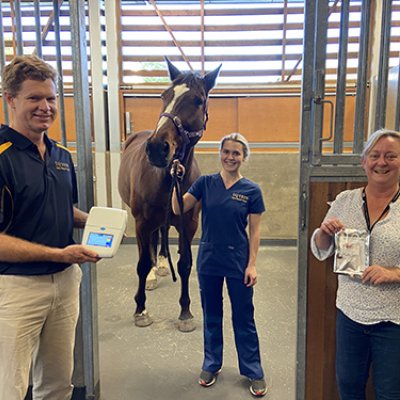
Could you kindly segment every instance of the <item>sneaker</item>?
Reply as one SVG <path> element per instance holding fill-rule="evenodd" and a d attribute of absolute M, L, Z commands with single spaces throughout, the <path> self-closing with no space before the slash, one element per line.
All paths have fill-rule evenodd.
<path fill-rule="evenodd" d="M 258 379 L 250 380 L 250 385 L 249 389 L 252 395 L 256 397 L 260 397 L 264 396 L 267 392 L 268 389 L 267 388 L 266 383 L 264 378 L 260 379 Z"/>
<path fill-rule="evenodd" d="M 201 386 L 206 387 L 212 386 L 216 381 L 216 378 L 220 371 L 219 369 L 218 371 L 213 373 L 211 372 L 202 370 L 201 374 L 200 374 L 198 382 Z"/>

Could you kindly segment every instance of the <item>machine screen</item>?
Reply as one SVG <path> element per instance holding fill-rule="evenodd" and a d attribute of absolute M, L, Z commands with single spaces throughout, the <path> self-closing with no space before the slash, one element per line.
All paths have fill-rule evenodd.
<path fill-rule="evenodd" d="M 88 245 L 99 246 L 104 247 L 111 248 L 113 239 L 113 235 L 107 234 L 98 233 L 90 232 L 89 235 L 87 242 Z"/>

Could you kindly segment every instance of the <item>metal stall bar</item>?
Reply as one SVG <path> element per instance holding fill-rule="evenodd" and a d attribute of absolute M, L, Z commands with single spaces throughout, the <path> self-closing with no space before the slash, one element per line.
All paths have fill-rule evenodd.
<path fill-rule="evenodd" d="M 391 24 L 392 2 L 391 0 L 382 0 L 382 33 L 381 35 L 379 65 L 377 87 L 377 95 L 375 121 L 375 129 L 383 128 L 386 124 L 386 108 L 388 84 L 389 57 L 390 45 L 390 39 Z"/>
<path fill-rule="evenodd" d="M 108 114 L 110 117 L 108 121 L 110 161 L 111 205 L 113 207 L 122 208 L 123 204 L 118 191 L 118 174 L 121 156 L 121 141 L 123 128 L 121 118 L 123 114 L 121 104 L 120 90 L 121 57 L 120 53 L 121 51 L 119 31 L 119 23 L 118 18 L 120 14 L 118 10 L 120 7 L 120 1 L 105 1 L 106 31 L 106 40 L 109 45 L 107 47 L 107 74 Z"/>
<path fill-rule="evenodd" d="M 80 0 L 70 0 L 70 9 L 72 44 L 73 66 L 74 99 L 77 145 L 78 173 L 79 207 L 84 211 L 88 211 L 94 203 L 93 184 L 92 143 L 92 137 L 90 115 L 89 82 L 86 40 L 85 6 L 87 2 Z M 83 347 L 80 361 L 83 361 L 85 392 L 86 390 L 86 399 L 99 399 L 98 335 L 97 312 L 96 269 L 89 262 L 82 265 L 83 276 L 81 292 L 81 317 L 78 327 L 78 334 L 81 338 Z"/>
<path fill-rule="evenodd" d="M 314 39 L 314 35 L 316 20 L 316 5 L 315 0 L 306 0 L 304 12 L 306 17 L 304 24 L 303 57 L 301 109 L 300 163 L 299 212 L 298 259 L 298 296 L 297 300 L 298 304 L 296 370 L 296 400 L 303 400 L 305 395 L 306 369 L 306 360 L 307 286 L 308 239 L 306 234 L 308 229 L 308 217 L 307 207 L 309 196 L 309 170 L 307 167 L 310 161 L 310 154 L 313 124 L 312 125 L 313 79 L 313 65 L 315 54 Z"/>
<path fill-rule="evenodd" d="M 103 65 L 102 44 L 102 26 L 101 15 L 104 9 L 104 2 L 97 0 L 89 0 L 89 17 L 90 39 L 90 53 L 92 85 L 92 97 L 93 113 L 94 135 L 95 150 L 94 154 L 95 160 L 95 185 L 96 191 L 95 196 L 97 206 L 108 206 L 108 187 L 110 187 L 107 177 L 106 165 L 108 165 L 107 142 L 107 136 L 105 112 L 107 108 L 105 98 Z"/>
<path fill-rule="evenodd" d="M 23 31 L 22 27 L 21 10 L 21 4 L 20 0 L 15 0 L 14 7 L 14 13 L 15 25 L 16 29 L 15 34 L 17 45 L 17 55 L 23 55 L 23 39 L 22 35 Z"/>
<path fill-rule="evenodd" d="M 60 23 L 59 19 L 60 13 L 60 7 L 59 0 L 53 0 L 54 29 L 56 50 L 56 54 L 58 75 L 58 81 L 59 103 L 60 118 L 61 140 L 63 145 L 67 147 L 67 140 L 65 120 L 65 110 L 64 93 L 63 76 L 62 59 L 61 48 L 60 27 Z"/>
<path fill-rule="evenodd" d="M 353 150 L 353 154 L 343 154 L 344 136 L 344 115 L 346 92 L 346 76 L 347 54 L 350 6 L 350 0 L 341 2 L 341 12 L 338 68 L 336 92 L 336 102 L 335 125 L 333 119 L 335 105 L 332 101 L 325 99 L 325 72 L 328 19 L 328 5 L 320 0 L 317 4 L 317 21 L 315 29 L 315 46 L 321 50 L 316 52 L 314 70 L 313 74 L 315 78 L 313 85 L 314 90 L 313 107 L 315 111 L 313 115 L 314 125 L 312 147 L 312 164 L 316 166 L 326 165 L 324 166 L 336 165 L 359 165 L 359 151 Z M 360 39 L 360 55 L 363 59 L 364 64 L 359 68 L 358 75 L 365 83 L 362 88 L 358 82 L 358 90 L 362 98 L 357 100 L 358 108 L 357 121 L 358 127 L 363 127 L 365 116 L 366 78 L 365 66 L 367 63 L 365 59 L 368 55 L 368 39 Z M 356 128 L 353 133 L 353 149 L 356 142 L 356 150 L 362 148 L 363 143 L 364 131 Z M 322 132 L 324 118 L 325 104 L 329 107 L 326 111 L 330 111 L 329 132 Z M 333 154 L 322 154 L 322 143 L 333 139 Z M 363 9 L 364 27 L 363 32 L 369 33 L 365 28 L 366 23 L 368 29 L 369 17 L 369 1 L 365 1 L 368 11 Z M 342 170 L 346 175 L 346 167 Z M 319 170 L 320 176 L 324 173 Z"/>
<path fill-rule="evenodd" d="M 41 28 L 40 11 L 40 7 L 39 0 L 35 0 L 34 3 L 34 8 L 35 24 L 36 44 L 35 52 L 38 57 L 42 59 L 42 47 Z"/>
<path fill-rule="evenodd" d="M 0 72 L 1 74 L 6 61 L 5 50 L 5 42 L 4 33 L 3 18 L 2 1 L 0 0 Z M 8 125 L 9 123 L 9 118 L 8 107 L 6 102 L 3 95 L 2 98 L 2 102 L 4 117 L 4 123 Z"/>
<path fill-rule="evenodd" d="M 400 127 L 400 86 L 400 67 L 399 65 L 398 70 L 397 85 L 396 104 L 395 123 L 395 128 L 393 128 L 397 131 L 399 131 Z"/>
<path fill-rule="evenodd" d="M 341 9 L 339 46 L 338 67 L 337 74 L 336 97 L 335 117 L 334 138 L 334 153 L 338 154 L 343 152 L 344 122 L 345 109 L 346 91 L 346 77 L 347 57 L 349 21 L 349 0 L 343 0 L 341 4 Z"/>
<path fill-rule="evenodd" d="M 313 107 L 313 116 L 314 122 L 312 130 L 313 134 L 313 138 L 312 145 L 313 149 L 312 156 L 312 162 L 315 166 L 321 163 L 322 139 L 321 135 L 323 124 L 323 114 L 325 101 L 324 98 L 325 76 L 326 60 L 325 51 L 327 43 L 328 16 L 329 8 L 329 3 L 324 0 L 316 0 L 315 30 L 316 38 L 315 43 L 316 49 L 313 62 L 314 66 L 314 74 L 313 89 L 314 95 L 312 109 Z"/>
<path fill-rule="evenodd" d="M 353 149 L 353 153 L 360 154 L 362 151 L 364 139 L 366 104 L 367 82 L 369 69 L 368 67 L 369 35 L 370 28 L 371 8 L 370 0 L 363 0 L 361 10 L 361 19 L 359 53 L 357 76 L 356 101 L 355 114 L 354 130 Z"/>

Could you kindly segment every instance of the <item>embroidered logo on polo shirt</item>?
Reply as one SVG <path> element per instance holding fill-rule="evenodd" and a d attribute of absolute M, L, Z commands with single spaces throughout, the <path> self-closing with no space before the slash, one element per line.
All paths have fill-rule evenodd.
<path fill-rule="evenodd" d="M 232 199 L 238 201 L 245 203 L 247 203 L 249 198 L 248 197 L 248 196 L 238 193 L 233 193 L 232 195 Z"/>
<path fill-rule="evenodd" d="M 70 164 L 59 161 L 55 161 L 55 168 L 58 170 L 65 171 L 69 172 L 70 170 L 69 165 Z"/>

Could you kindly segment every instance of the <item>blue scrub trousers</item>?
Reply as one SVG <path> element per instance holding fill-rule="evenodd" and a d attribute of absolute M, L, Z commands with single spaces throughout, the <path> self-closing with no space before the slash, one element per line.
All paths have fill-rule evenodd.
<path fill-rule="evenodd" d="M 370 325 L 365 325 L 355 322 L 347 317 L 343 312 L 337 309 L 336 330 L 336 371 L 339 395 L 341 400 L 365 400 L 365 390 L 370 368 L 372 366 L 372 375 L 375 392 L 376 400 L 400 400 L 400 326 L 390 322 L 386 322 Z"/>
<path fill-rule="evenodd" d="M 232 320 L 239 365 L 240 374 L 251 379 L 260 379 L 264 377 L 264 373 L 261 366 L 259 346 L 259 342 L 254 319 L 253 292 L 253 287 L 246 287 L 242 279 L 208 275 L 198 273 L 198 275 L 203 312 L 204 330 L 204 361 L 202 369 L 211 372 L 216 372 L 222 367 L 223 359 L 223 285 L 225 278 L 232 308 Z"/>

